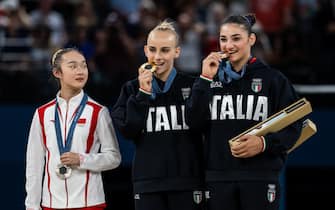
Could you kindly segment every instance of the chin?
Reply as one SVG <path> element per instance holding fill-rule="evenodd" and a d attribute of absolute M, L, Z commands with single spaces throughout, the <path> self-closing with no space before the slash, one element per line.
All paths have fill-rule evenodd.
<path fill-rule="evenodd" d="M 237 63 L 241 61 L 242 59 L 243 58 L 235 57 L 231 57 L 233 58 L 229 58 L 229 61 L 232 63 Z"/>
<path fill-rule="evenodd" d="M 165 72 L 165 70 L 161 68 L 157 68 L 155 72 L 158 76 L 159 75 Z"/>
<path fill-rule="evenodd" d="M 83 89 L 85 87 L 85 83 L 83 84 L 81 84 L 73 86 L 74 89 L 79 90 Z"/>

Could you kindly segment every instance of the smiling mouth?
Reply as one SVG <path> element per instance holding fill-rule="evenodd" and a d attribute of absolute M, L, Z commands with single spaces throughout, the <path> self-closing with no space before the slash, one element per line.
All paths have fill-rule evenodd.
<path fill-rule="evenodd" d="M 161 67 L 165 64 L 163 63 L 158 63 L 160 64 L 155 63 L 154 64 L 156 68 L 156 69 Z"/>

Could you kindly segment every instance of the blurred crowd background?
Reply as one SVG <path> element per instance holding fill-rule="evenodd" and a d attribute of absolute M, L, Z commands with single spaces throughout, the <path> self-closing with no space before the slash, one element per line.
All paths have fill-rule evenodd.
<path fill-rule="evenodd" d="M 182 52 L 176 63 L 177 70 L 196 75 L 200 73 L 202 59 L 212 51 L 218 51 L 218 28 L 225 17 L 232 14 L 255 13 L 257 20 L 254 30 L 258 38 L 252 53 L 256 56 L 284 73 L 295 86 L 299 94 L 312 102 L 314 110 L 310 117 L 317 125 L 319 132 L 290 155 L 287 168 L 283 174 L 284 201 L 283 209 L 327 209 L 333 207 L 333 196 L 335 192 L 335 165 L 333 133 L 334 127 L 332 121 L 335 117 L 335 0 L 174 0 L 0 0 L 0 117 L 1 139 L 0 166 L 2 170 L 0 176 L 2 191 L 0 191 L 2 209 L 24 209 L 24 190 L 25 150 L 27 137 L 34 109 L 55 97 L 57 87 L 51 80 L 50 57 L 56 49 L 63 47 L 75 47 L 83 52 L 88 62 L 90 74 L 89 81 L 85 89 L 90 96 L 110 108 L 114 105 L 123 83 L 136 77 L 138 67 L 146 61 L 143 50 L 147 34 L 153 27 L 166 18 L 174 21 L 179 34 Z M 104 178 L 108 209 L 133 210 L 133 203 L 131 181 L 131 162 L 134 149 L 132 144 L 119 136 L 119 140 L 122 157 L 122 165 L 117 169 L 104 173 Z"/>
<path fill-rule="evenodd" d="M 90 79 L 86 89 L 94 98 L 106 105 L 113 105 L 119 93 L 120 87 L 125 81 L 136 77 L 137 69 L 145 60 L 143 49 L 147 33 L 158 23 L 167 18 L 174 21 L 181 37 L 181 43 L 182 53 L 176 64 L 178 69 L 193 74 L 199 73 L 201 69 L 201 61 L 209 52 L 218 50 L 218 28 L 222 20 L 230 14 L 238 14 L 255 13 L 257 20 L 254 30 L 258 37 L 256 45 L 253 50 L 253 54 L 282 71 L 295 84 L 327 84 L 334 83 L 335 45 L 335 2 L 331 0 L 223 0 L 219 1 L 209 0 L 46 0 L 1 0 L 0 8 L 0 101 L 6 103 L 43 103 L 55 96 L 55 87 L 49 82 L 50 76 L 50 69 L 49 60 L 55 49 L 62 47 L 76 47 L 84 53 L 89 64 Z"/>

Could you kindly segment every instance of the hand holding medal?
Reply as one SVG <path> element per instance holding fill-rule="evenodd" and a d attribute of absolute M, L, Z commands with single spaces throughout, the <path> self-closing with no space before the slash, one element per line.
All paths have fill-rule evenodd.
<path fill-rule="evenodd" d="M 58 146 L 61 158 L 60 159 L 61 163 L 57 165 L 56 172 L 59 178 L 64 179 L 69 178 L 71 175 L 72 170 L 71 166 L 78 165 L 80 164 L 80 159 L 79 154 L 71 152 L 70 152 L 73 136 L 76 124 L 82 113 L 86 104 L 88 97 L 85 93 L 75 114 L 72 122 L 70 126 L 67 138 L 67 140 L 64 145 L 63 143 L 63 139 L 61 134 L 61 130 L 60 121 L 58 114 L 58 103 L 56 103 L 55 112 L 55 126 L 57 141 Z"/>
<path fill-rule="evenodd" d="M 229 57 L 229 54 L 224 52 L 212 52 L 203 60 L 202 65 L 202 75 L 207 78 L 212 79 L 217 73 L 220 63 L 225 60 Z"/>
<path fill-rule="evenodd" d="M 152 85 L 153 74 L 156 70 L 156 66 L 150 62 L 149 62 L 141 65 L 139 69 L 139 73 L 138 77 L 140 89 L 143 91 L 148 92 L 146 93 L 151 93 Z"/>
<path fill-rule="evenodd" d="M 69 166 L 70 167 L 76 167 L 80 165 L 80 155 L 78 153 L 70 152 L 66 152 L 62 154 L 60 158 L 62 164 L 65 165 Z"/>
<path fill-rule="evenodd" d="M 146 63 L 142 64 L 140 68 L 147 70 L 150 70 L 153 74 L 156 70 L 156 65 L 155 65 L 152 63 Z"/>
<path fill-rule="evenodd" d="M 80 157 L 78 153 L 68 152 L 66 152 L 62 154 L 60 158 L 61 164 L 58 164 L 58 169 L 56 172 L 59 177 L 63 179 L 68 178 L 71 176 L 72 168 L 80 165 Z"/>

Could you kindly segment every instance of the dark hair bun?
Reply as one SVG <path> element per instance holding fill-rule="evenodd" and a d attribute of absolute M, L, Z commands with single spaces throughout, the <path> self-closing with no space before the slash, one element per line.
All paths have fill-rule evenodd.
<path fill-rule="evenodd" d="M 251 13 L 244 15 L 243 17 L 247 20 L 251 27 L 252 26 L 255 24 L 256 20 L 255 14 Z"/>

